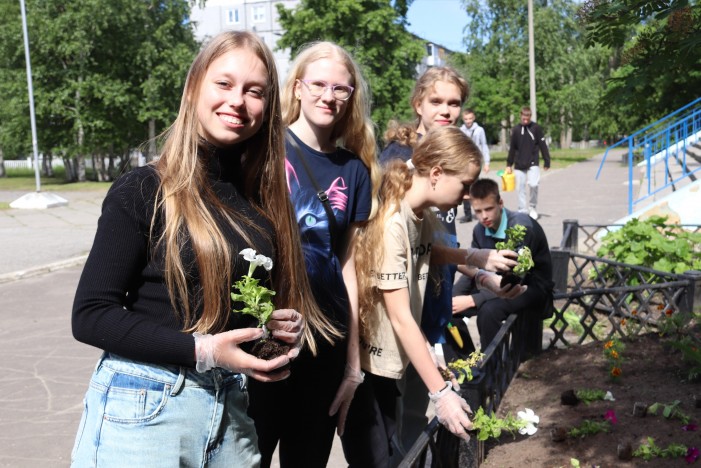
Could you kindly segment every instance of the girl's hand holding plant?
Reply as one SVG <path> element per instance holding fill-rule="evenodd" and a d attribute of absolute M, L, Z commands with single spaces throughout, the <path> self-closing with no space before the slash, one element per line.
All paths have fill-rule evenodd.
<path fill-rule="evenodd" d="M 499 250 L 489 249 L 468 248 L 465 260 L 466 265 L 480 268 L 491 271 L 510 271 L 517 266 L 517 262 L 518 254 L 512 250 L 506 249 Z"/>
<path fill-rule="evenodd" d="M 276 357 L 281 354 L 286 354 L 288 358 L 293 359 L 299 354 L 304 327 L 303 316 L 293 309 L 285 309 L 275 310 L 272 301 L 275 292 L 260 284 L 258 279 L 252 277 L 253 273 L 257 267 L 262 266 L 266 271 L 270 271 L 273 266 L 272 259 L 256 253 L 254 249 L 246 248 L 239 253 L 250 263 L 248 273 L 233 285 L 234 289 L 239 291 L 231 293 L 232 301 L 243 303 L 243 308 L 233 310 L 236 312 L 251 315 L 258 320 L 258 326 L 262 328 L 264 332 L 262 339 L 252 351 L 255 355 L 268 354 Z M 269 340 L 271 334 L 277 341 Z"/>
<path fill-rule="evenodd" d="M 266 325 L 267 330 L 271 333 L 273 337 L 290 345 L 291 349 L 287 354 L 290 359 L 296 358 L 301 348 L 302 344 L 301 340 L 303 335 L 305 324 L 303 317 L 300 313 L 292 309 L 277 309 L 271 314 L 269 322 Z"/>
<path fill-rule="evenodd" d="M 213 368 L 218 367 L 245 374 L 263 382 L 277 381 L 288 377 L 290 373 L 288 369 L 280 370 L 299 354 L 304 326 L 304 321 L 301 314 L 291 309 L 274 310 L 272 299 L 275 292 L 259 284 L 259 280 L 251 277 L 257 266 L 262 266 L 269 272 L 272 268 L 273 264 L 271 259 L 262 255 L 257 255 L 254 249 L 244 249 L 239 253 L 250 262 L 248 273 L 233 285 L 240 292 L 231 294 L 233 302 L 242 302 L 244 307 L 236 312 L 252 315 L 258 320 L 258 328 L 249 328 L 233 330 L 214 335 L 195 333 L 196 367 L 197 372 L 205 372 Z M 283 354 L 269 359 L 262 359 L 246 352 L 239 346 L 243 343 L 268 338 L 270 334 L 277 339 L 289 345 L 289 349 L 284 349 Z"/>
<path fill-rule="evenodd" d="M 269 360 L 263 360 L 243 351 L 239 346 L 243 343 L 261 338 L 265 332 L 259 328 L 245 328 L 220 333 L 215 335 L 194 333 L 195 341 L 196 367 L 197 372 L 203 373 L 217 367 L 244 374 L 263 382 L 270 382 L 286 379 L 290 374 L 289 370 L 277 371 L 277 369 L 286 365 L 290 362 L 290 357 L 285 355 Z"/>
<path fill-rule="evenodd" d="M 516 284 L 505 284 L 502 288 L 502 277 L 494 273 L 479 269 L 474 277 L 475 282 L 477 285 L 478 289 L 487 289 L 501 298 L 510 299 L 517 297 L 526 291 L 527 287 L 528 286 Z"/>

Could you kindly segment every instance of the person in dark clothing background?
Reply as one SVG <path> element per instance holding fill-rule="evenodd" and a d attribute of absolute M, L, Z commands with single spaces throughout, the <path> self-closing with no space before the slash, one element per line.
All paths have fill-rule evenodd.
<path fill-rule="evenodd" d="M 498 184 L 491 179 L 479 179 L 470 187 L 470 195 L 473 209 L 479 223 L 473 229 L 472 247 L 492 249 L 496 248 L 496 243 L 506 239 L 506 229 L 519 224 L 526 228 L 526 234 L 522 245 L 531 248 L 534 266 L 523 282 L 529 287 L 524 294 L 512 300 L 502 299 L 484 289 L 478 291 L 469 276 L 462 276 L 456 283 L 453 290 L 453 314 L 456 319 L 466 316 L 477 316 L 477 323 L 480 336 L 480 345 L 483 350 L 487 348 L 499 330 L 503 321 L 512 313 L 524 313 L 532 315 L 533 322 L 540 323 L 540 319 L 552 313 L 553 284 L 552 277 L 552 265 L 549 246 L 544 231 L 537 221 L 524 214 L 506 209 L 500 196 Z M 458 325 L 462 327 L 462 320 L 454 320 Z"/>
<path fill-rule="evenodd" d="M 511 139 L 507 162 L 506 172 L 510 173 L 515 169 L 516 188 L 518 195 L 518 212 L 527 213 L 534 219 L 538 219 L 537 205 L 538 197 L 538 189 L 540 178 L 539 151 L 543 153 L 544 167 L 546 171 L 550 168 L 550 156 L 542 128 L 536 123 L 531 121 L 532 113 L 530 107 L 522 107 L 520 115 L 521 123 L 516 125 L 511 131 Z M 529 196 L 527 199 L 526 184 L 529 189 Z"/>

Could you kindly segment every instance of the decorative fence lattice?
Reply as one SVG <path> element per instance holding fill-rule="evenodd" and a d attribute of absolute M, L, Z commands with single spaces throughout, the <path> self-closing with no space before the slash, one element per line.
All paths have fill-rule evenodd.
<path fill-rule="evenodd" d="M 701 272 L 689 272 L 679 275 L 625 264 L 605 259 L 568 252 L 558 252 L 552 259 L 560 265 L 554 265 L 554 270 L 560 274 L 567 272 L 566 289 L 555 292 L 555 313 L 549 327 L 554 334 L 550 341 L 549 348 L 583 343 L 589 340 L 602 340 L 615 336 L 632 336 L 656 326 L 662 316 L 680 312 L 689 312 L 693 310 L 694 296 L 698 294 L 696 286 L 701 280 Z M 556 278 L 556 283 L 562 284 L 562 278 Z M 579 325 L 575 326 L 574 317 Z M 561 262 L 568 262 L 565 267 Z"/>
<path fill-rule="evenodd" d="M 553 332 L 546 349 L 584 343 L 591 340 L 602 340 L 617 336 L 633 336 L 656 327 L 663 315 L 691 312 L 701 307 L 701 272 L 691 271 L 681 274 L 667 273 L 577 253 L 581 249 L 591 253 L 596 251 L 604 234 L 623 225 L 579 225 L 576 220 L 566 220 L 563 224 L 563 240 L 559 249 L 552 250 L 555 311 L 548 328 Z M 462 386 L 461 393 L 473 409 L 481 407 L 489 414 L 496 412 L 507 389 L 525 355 L 529 330 L 523 314 L 510 316 L 485 352 L 486 357 L 474 371 L 475 379 Z M 483 457 L 483 444 L 476 441 L 475 437 L 466 443 L 453 436 L 434 419 L 429 424 L 401 463 L 401 468 L 428 467 L 478 467 Z M 683 226 L 695 232 L 701 232 L 701 225 Z"/>

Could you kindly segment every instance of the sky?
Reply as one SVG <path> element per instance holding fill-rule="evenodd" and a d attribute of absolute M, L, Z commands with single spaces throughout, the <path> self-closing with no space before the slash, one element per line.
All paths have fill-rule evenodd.
<path fill-rule="evenodd" d="M 465 52 L 465 48 L 462 42 L 464 36 L 463 29 L 469 20 L 460 0 L 414 0 L 409 8 L 407 16 L 409 24 L 409 31 L 423 38 L 457 52 Z"/>

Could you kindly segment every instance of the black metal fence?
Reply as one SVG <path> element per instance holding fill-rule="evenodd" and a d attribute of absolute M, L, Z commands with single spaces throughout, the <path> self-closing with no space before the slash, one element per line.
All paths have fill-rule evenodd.
<path fill-rule="evenodd" d="M 552 249 L 555 310 L 554 315 L 548 322 L 548 349 L 615 337 L 633 336 L 655 327 L 663 316 L 678 313 L 689 313 L 701 307 L 701 271 L 689 271 L 682 274 L 672 274 L 578 253 L 580 249 L 592 253 L 598 249 L 601 237 L 616 226 L 581 225 L 575 220 L 565 220 L 563 224 L 563 239 L 559 249 Z M 514 315 L 507 319 L 493 341 L 485 351 L 485 359 L 473 372 L 475 379 L 461 386 L 461 394 L 474 410 L 481 406 L 488 415 L 495 412 L 526 354 L 528 334 L 532 328 L 526 323 L 527 314 Z M 483 458 L 483 445 L 474 437 L 467 443 L 453 436 L 434 419 L 429 424 L 399 466 L 404 468 L 417 467 L 477 467 Z M 701 226 L 685 226 L 695 232 L 701 231 Z"/>

